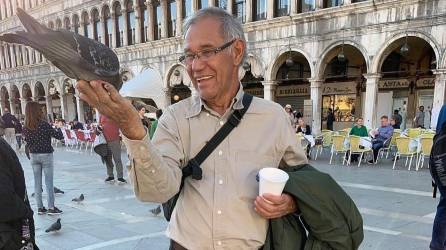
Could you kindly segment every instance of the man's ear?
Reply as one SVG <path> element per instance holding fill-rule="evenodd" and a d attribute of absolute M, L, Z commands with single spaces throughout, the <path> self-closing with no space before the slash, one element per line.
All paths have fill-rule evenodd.
<path fill-rule="evenodd" d="M 242 63 L 243 58 L 246 48 L 246 43 L 241 40 L 238 39 L 234 42 L 233 47 L 233 53 L 235 58 L 234 60 L 234 64 L 238 66 L 239 65 Z"/>

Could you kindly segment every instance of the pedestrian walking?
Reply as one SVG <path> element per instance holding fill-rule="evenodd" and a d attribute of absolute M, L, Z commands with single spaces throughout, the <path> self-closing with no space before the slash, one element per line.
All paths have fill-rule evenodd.
<path fill-rule="evenodd" d="M 333 112 L 332 108 L 329 108 L 327 112 L 327 130 L 329 130 L 333 131 L 333 125 L 335 120 L 335 116 Z"/>
<path fill-rule="evenodd" d="M 5 139 L 9 144 L 12 148 L 16 148 L 15 128 L 19 121 L 15 116 L 11 114 L 8 108 L 5 108 L 4 111 L 2 118 L 4 125 L 5 129 L 4 130 L 5 135 Z"/>
<path fill-rule="evenodd" d="M 47 213 L 51 215 L 61 214 L 63 212 L 53 204 L 55 203 L 53 182 L 54 174 L 54 165 L 53 154 L 54 150 L 51 144 L 51 138 L 55 138 L 59 140 L 63 140 L 63 135 L 61 130 L 59 127 L 55 129 L 47 122 L 38 102 L 27 102 L 25 110 L 25 124 L 22 134 L 29 150 L 31 165 L 33 169 L 34 177 L 34 191 L 38 209 L 38 214 L 43 214 Z M 48 210 L 43 206 L 42 195 L 42 173 L 44 174 L 46 190 L 48 197 Z"/>
<path fill-rule="evenodd" d="M 424 123 L 425 117 L 424 106 L 420 106 L 419 109 L 420 110 L 416 112 L 416 115 L 414 119 L 414 127 L 419 128 L 424 128 Z"/>
<path fill-rule="evenodd" d="M 37 250 L 39 249 L 35 243 L 35 230 L 33 216 L 33 211 L 31 208 L 26 191 L 26 184 L 23 170 L 18 158 L 14 151 L 3 138 L 0 137 L 0 250 L 32 249 Z"/>
<path fill-rule="evenodd" d="M 115 179 L 113 169 L 116 165 L 116 170 L 117 178 L 119 184 L 125 184 L 126 180 L 123 177 L 123 167 L 121 157 L 121 145 L 119 133 L 119 128 L 117 124 L 106 116 L 101 114 L 100 119 L 100 126 L 106 141 L 109 152 L 106 156 L 105 160 L 107 171 L 107 177 L 105 180 L 106 183 L 114 183 Z"/>

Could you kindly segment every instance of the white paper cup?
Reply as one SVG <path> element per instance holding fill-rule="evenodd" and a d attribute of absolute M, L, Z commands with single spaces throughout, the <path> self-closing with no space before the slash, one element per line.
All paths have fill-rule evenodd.
<path fill-rule="evenodd" d="M 277 168 L 264 168 L 259 171 L 259 195 L 261 196 L 266 193 L 269 193 L 275 195 L 281 195 L 286 183 L 287 182 L 289 178 L 288 174 L 284 171 Z"/>

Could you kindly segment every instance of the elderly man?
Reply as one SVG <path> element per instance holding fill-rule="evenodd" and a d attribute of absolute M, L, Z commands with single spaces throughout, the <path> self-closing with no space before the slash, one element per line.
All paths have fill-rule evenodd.
<path fill-rule="evenodd" d="M 180 58 L 186 69 L 198 94 L 166 108 L 158 124 L 157 130 L 152 142 L 141 123 L 137 112 L 110 84 L 98 81 L 78 81 L 77 85 L 81 98 L 115 121 L 121 129 L 132 163 L 130 173 L 136 196 L 142 201 L 165 202 L 179 191 L 182 173 L 181 168 L 185 166 L 227 120 L 233 111 L 243 109 L 242 99 L 244 92 L 238 78 L 238 72 L 246 55 L 246 44 L 241 24 L 233 17 L 220 8 L 206 8 L 198 11 L 184 23 L 184 54 Z M 298 211 L 297 204 L 289 194 L 258 196 L 258 184 L 255 176 L 261 168 L 298 165 L 307 162 L 303 149 L 297 142 L 287 114 L 278 104 L 259 98 L 254 98 L 241 122 L 210 155 L 201 165 L 203 176 L 202 180 L 186 179 L 167 230 L 168 237 L 171 238 L 171 249 L 258 249 L 264 244 L 267 231 L 268 219 L 280 217 Z"/>

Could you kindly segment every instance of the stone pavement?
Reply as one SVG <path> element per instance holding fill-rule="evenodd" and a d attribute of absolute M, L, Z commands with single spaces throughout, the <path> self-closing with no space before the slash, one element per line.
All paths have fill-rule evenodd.
<path fill-rule="evenodd" d="M 140 202 L 135 199 L 130 185 L 105 184 L 105 168 L 101 163 L 99 157 L 94 154 L 58 147 L 55 153 L 55 185 L 66 192 L 62 195 L 56 195 L 56 205 L 65 212 L 61 216 L 35 215 L 37 241 L 42 250 L 57 250 L 80 249 L 84 250 L 101 249 L 113 250 L 148 249 L 168 249 L 168 240 L 163 233 L 167 224 L 162 216 L 152 216 L 149 211 L 158 204 Z M 429 171 L 425 168 L 417 172 L 408 170 L 402 166 L 403 161 L 399 162 L 397 170 L 392 170 L 390 159 L 378 165 L 363 165 L 359 168 L 354 165 L 347 167 L 337 163 L 332 165 L 328 164 L 327 152 L 323 157 L 311 162 L 317 168 L 332 175 L 354 199 L 364 218 L 365 239 L 360 249 L 369 250 L 417 250 L 428 249 L 437 200 L 433 199 Z M 23 155 L 19 155 L 26 177 L 28 193 L 33 193 L 33 177 L 30 163 Z M 48 234 L 43 231 L 58 218 L 62 218 L 62 229 L 59 233 Z M 85 201 L 79 205 L 71 201 L 73 197 L 78 197 L 82 192 L 85 196 Z M 30 197 L 33 208 L 35 208 L 35 200 Z M 126 157 L 123 153 L 123 161 L 126 162 Z M 46 198 L 44 194 L 44 205 L 46 206 Z"/>

